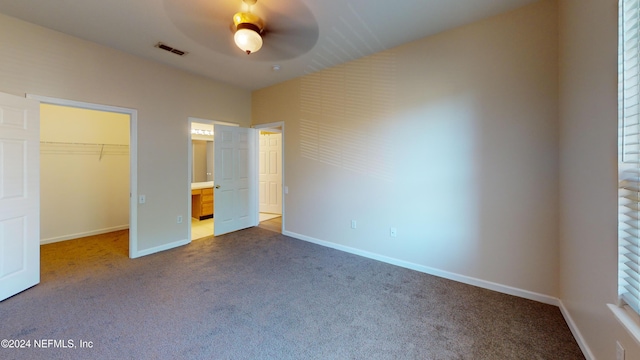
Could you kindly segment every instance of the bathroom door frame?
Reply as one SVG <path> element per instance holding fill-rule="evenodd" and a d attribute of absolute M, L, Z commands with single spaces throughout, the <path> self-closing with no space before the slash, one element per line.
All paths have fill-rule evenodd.
<path fill-rule="evenodd" d="M 222 125 L 239 127 L 240 124 L 194 117 L 188 117 L 187 120 L 188 128 L 187 147 L 188 151 L 187 152 L 188 156 L 187 161 L 188 165 L 187 194 L 187 219 L 184 219 L 189 223 L 187 236 L 188 242 L 191 242 L 192 230 L 191 222 L 192 214 L 192 205 L 191 184 L 193 168 L 193 162 L 192 145 L 193 135 L 191 131 L 192 127 L 192 123 L 197 123 L 213 125 L 215 124 Z M 212 233 L 213 235 L 213 228 Z"/>

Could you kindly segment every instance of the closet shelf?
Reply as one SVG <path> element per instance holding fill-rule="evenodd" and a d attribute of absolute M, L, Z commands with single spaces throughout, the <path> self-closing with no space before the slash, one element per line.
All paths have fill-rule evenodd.
<path fill-rule="evenodd" d="M 99 155 L 99 160 L 101 160 L 104 155 L 129 155 L 129 145 L 125 144 L 92 143 L 60 142 L 40 141 L 40 154 L 55 154 L 78 155 Z"/>

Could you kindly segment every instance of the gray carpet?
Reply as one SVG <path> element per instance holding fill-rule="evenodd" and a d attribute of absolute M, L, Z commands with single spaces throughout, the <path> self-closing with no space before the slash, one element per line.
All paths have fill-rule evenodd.
<path fill-rule="evenodd" d="M 558 308 L 446 280 L 297 240 L 260 228 L 254 228 L 223 236 L 196 241 L 186 246 L 134 260 L 126 258 L 126 232 L 106 238 L 76 240 L 42 246 L 42 283 L 0 303 L 0 339 L 32 340 L 32 349 L 0 349 L 0 359 L 401 359 L 584 359 Z M 73 340 L 75 348 L 33 349 L 33 339 Z M 93 348 L 80 348 L 80 340 L 93 342 Z"/>

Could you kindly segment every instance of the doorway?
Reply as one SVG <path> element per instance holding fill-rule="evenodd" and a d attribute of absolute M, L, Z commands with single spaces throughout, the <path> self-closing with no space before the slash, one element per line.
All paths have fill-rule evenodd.
<path fill-rule="evenodd" d="M 40 104 L 40 178 L 41 244 L 46 244 L 129 229 L 129 116 L 125 114 L 100 111 L 48 104 Z M 64 211 L 59 210 L 64 203 Z"/>
<path fill-rule="evenodd" d="M 214 209 L 215 199 L 213 190 L 214 184 L 214 167 L 215 163 L 214 138 L 214 124 L 233 126 L 240 126 L 236 124 L 205 119 L 189 117 L 188 122 L 189 126 L 188 157 L 189 185 L 189 216 L 191 224 L 188 237 L 191 241 L 210 237 L 214 235 L 215 219 Z"/>
<path fill-rule="evenodd" d="M 43 116 L 54 116 L 59 110 L 61 118 L 48 125 L 48 119 L 41 120 L 41 181 L 41 229 L 44 243 L 59 241 L 128 229 L 128 254 L 130 258 L 138 257 L 137 244 L 137 205 L 134 200 L 137 196 L 137 110 L 67 100 L 29 95 L 27 97 L 40 101 Z M 77 211 L 77 217 L 65 211 L 66 224 L 61 224 L 59 219 L 53 219 L 55 213 L 46 209 L 59 207 L 60 202 L 69 205 L 69 212 Z M 122 167 L 129 174 L 123 178 L 103 178 L 99 174 L 106 174 Z M 69 196 L 62 199 L 55 199 L 62 193 L 61 187 L 69 189 Z M 78 223 L 86 227 L 77 227 Z M 78 161 L 83 163 L 78 167 Z M 48 178 L 55 184 L 49 183 Z"/>
<path fill-rule="evenodd" d="M 253 126 L 260 131 L 259 132 L 258 140 L 259 144 L 258 169 L 258 183 L 259 185 L 258 194 L 259 222 L 261 227 L 281 233 L 284 227 L 284 199 L 285 187 L 283 186 L 284 172 L 284 122 L 278 122 L 276 123 L 265 124 Z"/>
<path fill-rule="evenodd" d="M 190 143 L 191 167 L 190 175 L 191 191 L 191 215 L 190 219 L 191 225 L 191 233 L 190 237 L 192 241 L 194 240 L 213 236 L 214 230 L 213 208 L 214 204 L 213 186 L 214 158 L 214 149 L 213 124 L 193 121 L 190 124 L 190 133 L 191 139 Z"/>

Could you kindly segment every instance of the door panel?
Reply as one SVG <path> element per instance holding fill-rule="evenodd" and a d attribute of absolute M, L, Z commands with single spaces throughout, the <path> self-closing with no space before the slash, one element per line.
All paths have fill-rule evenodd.
<path fill-rule="evenodd" d="M 26 231 L 25 226 L 26 224 L 25 217 L 18 217 L 16 218 L 3 220 L 0 224 L 0 229 L 2 240 L 2 266 L 0 269 L 0 278 L 4 278 L 23 270 L 25 267 L 25 250 L 27 246 L 25 239 L 25 235 Z"/>
<path fill-rule="evenodd" d="M 0 301 L 39 283 L 40 267 L 40 230 L 39 207 L 39 102 L 37 101 L 7 94 L 0 93 L 0 293 Z"/>
<path fill-rule="evenodd" d="M 260 191 L 259 198 L 259 206 L 260 212 L 278 214 L 282 214 L 282 141 L 282 134 L 269 133 L 260 135 L 260 146 L 259 155 L 260 159 L 259 170 L 259 187 Z"/>
<path fill-rule="evenodd" d="M 215 193 L 214 214 L 214 235 L 219 235 L 257 225 L 256 204 L 254 200 L 257 189 L 257 183 L 255 173 L 255 142 L 256 130 L 252 129 L 219 125 L 214 125 L 214 144 L 215 148 L 214 175 Z"/>

